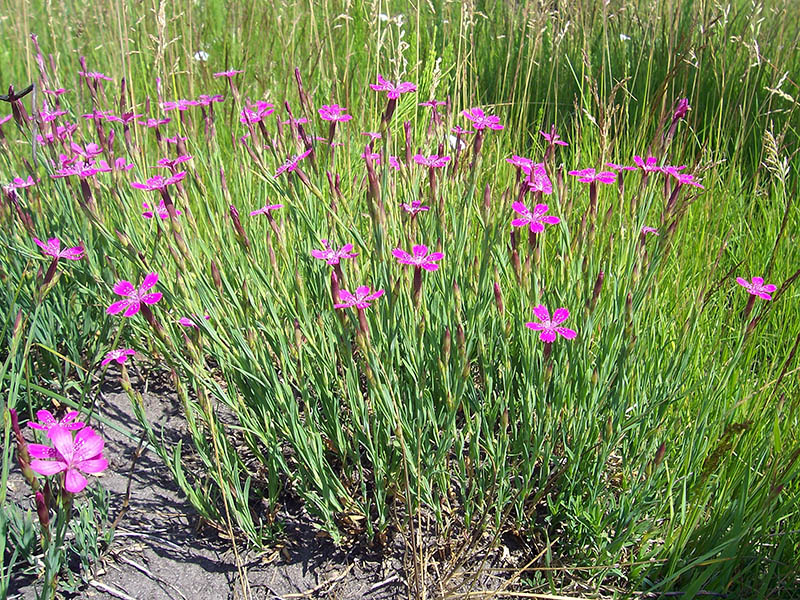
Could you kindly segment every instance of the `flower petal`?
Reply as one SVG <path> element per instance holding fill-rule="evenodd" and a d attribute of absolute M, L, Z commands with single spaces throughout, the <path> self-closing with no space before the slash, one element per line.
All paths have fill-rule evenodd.
<path fill-rule="evenodd" d="M 554 330 L 548 328 L 542 330 L 540 334 L 540 340 L 546 343 L 551 343 L 556 339 L 556 334 Z"/>
<path fill-rule="evenodd" d="M 74 468 L 71 468 L 67 470 L 65 478 L 65 488 L 72 493 L 79 493 L 85 488 L 88 483 L 87 479 Z"/>
<path fill-rule="evenodd" d="M 121 280 L 116 283 L 113 288 L 114 293 L 123 296 L 128 296 L 135 291 L 134 285 L 129 282 L 124 280 Z"/>
<path fill-rule="evenodd" d="M 129 301 L 128 307 L 123 314 L 124 317 L 130 317 L 134 315 L 139 312 L 140 308 L 140 301 Z"/>
<path fill-rule="evenodd" d="M 161 300 L 163 293 L 157 292 L 153 293 L 143 296 L 140 301 L 146 304 L 154 304 Z"/>
<path fill-rule="evenodd" d="M 156 284 L 158 280 L 158 275 L 153 272 L 147 275 L 144 279 L 139 289 L 140 293 L 148 290 Z"/>
<path fill-rule="evenodd" d="M 562 307 L 555 310 L 553 314 L 552 321 L 553 324 L 556 325 L 560 324 L 568 318 L 570 313 L 567 309 Z"/>
<path fill-rule="evenodd" d="M 576 331 L 568 328 L 562 327 L 555 327 L 555 331 L 567 339 L 574 339 L 578 333 Z"/>
<path fill-rule="evenodd" d="M 58 452 L 65 461 L 70 462 L 74 453 L 74 446 L 72 433 L 56 423 L 48 432 L 48 436 L 53 443 L 53 445 Z"/>
<path fill-rule="evenodd" d="M 107 459 L 102 457 L 98 458 L 94 458 L 82 461 L 77 465 L 80 470 L 87 473 L 96 473 L 101 472 L 107 468 L 108 468 L 108 463 Z"/>
<path fill-rule="evenodd" d="M 67 465 L 65 462 L 49 460 L 32 460 L 30 464 L 31 469 L 40 474 L 47 476 L 56 474 L 67 469 Z"/>
<path fill-rule="evenodd" d="M 78 432 L 75 437 L 75 445 L 74 462 L 90 459 L 95 457 L 101 453 L 104 446 L 104 439 L 91 428 L 87 427 Z"/>
<path fill-rule="evenodd" d="M 550 320 L 549 312 L 543 304 L 539 304 L 532 309 L 535 315 L 540 321 L 545 322 Z"/>

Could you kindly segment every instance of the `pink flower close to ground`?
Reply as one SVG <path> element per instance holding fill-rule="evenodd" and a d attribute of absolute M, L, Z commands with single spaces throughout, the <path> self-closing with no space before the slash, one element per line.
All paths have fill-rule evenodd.
<path fill-rule="evenodd" d="M 616 174 L 610 171 L 602 171 L 596 172 L 594 168 L 585 168 L 587 169 L 568 171 L 569 175 L 577 177 L 579 181 L 586 183 L 600 182 L 606 184 L 611 184 L 615 182 L 616 178 Z"/>
<path fill-rule="evenodd" d="M 663 169 L 656 163 L 658 162 L 656 158 L 652 156 L 648 156 L 645 160 L 640 156 L 636 155 L 632 158 L 634 158 L 634 163 L 642 170 L 647 173 L 655 172 L 659 172 Z"/>
<path fill-rule="evenodd" d="M 551 319 L 548 309 L 544 305 L 540 304 L 533 308 L 534 315 L 541 322 L 526 322 L 525 326 L 535 331 L 540 331 L 540 340 L 546 343 L 552 343 L 556 338 L 557 333 L 567 339 L 571 339 L 575 338 L 577 334 L 575 330 L 560 326 L 569 316 L 569 311 L 565 308 L 559 308 L 555 310 Z"/>
<path fill-rule="evenodd" d="M 441 156 L 434 154 L 428 157 L 420 154 L 415 154 L 412 159 L 418 164 L 432 168 L 440 168 L 445 166 L 451 160 L 451 156 Z"/>
<path fill-rule="evenodd" d="M 330 247 L 328 240 L 323 239 L 322 241 L 324 248 L 323 250 L 314 249 L 311 251 L 311 255 L 318 259 L 326 261 L 327 264 L 333 266 L 339 264 L 341 259 L 352 259 L 359 255 L 353 251 L 353 244 L 348 243 L 338 249 L 334 249 Z"/>
<path fill-rule="evenodd" d="M 523 203 L 518 201 L 513 203 L 512 209 L 521 216 L 512 220 L 512 226 L 517 227 L 522 227 L 529 226 L 530 230 L 535 233 L 540 233 L 544 231 L 546 224 L 554 225 L 560 223 L 560 218 L 553 215 L 546 215 L 549 208 L 547 204 L 537 204 L 531 212 Z"/>
<path fill-rule="evenodd" d="M 282 208 L 285 205 L 281 204 L 273 204 L 271 205 L 267 205 L 254 211 L 250 212 L 250 216 L 255 216 L 269 213 L 275 210 Z"/>
<path fill-rule="evenodd" d="M 412 248 L 412 255 L 400 248 L 396 248 L 392 250 L 392 254 L 397 260 L 399 264 L 407 264 L 430 271 L 438 270 L 439 266 L 437 262 L 442 260 L 444 257 L 443 253 L 439 252 L 428 253 L 428 247 L 424 245 L 414 245 Z"/>
<path fill-rule="evenodd" d="M 474 129 L 481 130 L 488 128 L 494 130 L 501 130 L 504 128 L 499 121 L 499 117 L 485 114 L 481 108 L 475 107 L 471 109 L 462 111 L 462 115 L 472 121 Z"/>
<path fill-rule="evenodd" d="M 131 187 L 142 190 L 149 191 L 162 191 L 168 186 L 183 180 L 187 172 L 181 171 L 170 177 L 166 177 L 159 175 L 150 178 L 145 182 L 131 182 Z"/>
<path fill-rule="evenodd" d="M 19 177 L 15 177 L 12 181 L 7 187 L 9 187 L 12 189 L 22 189 L 34 186 L 39 181 L 34 179 L 32 176 L 28 176 L 26 180 Z"/>
<path fill-rule="evenodd" d="M 150 293 L 149 290 L 158 282 L 158 275 L 155 273 L 149 273 L 144 279 L 142 285 L 137 289 L 130 282 L 123 280 L 119 281 L 114 285 L 113 290 L 116 294 L 124 297 L 123 299 L 113 303 L 106 310 L 106 314 L 116 314 L 124 310 L 123 317 L 129 317 L 135 315 L 140 309 L 142 303 L 147 304 L 154 304 L 161 300 L 162 296 L 161 292 Z"/>
<path fill-rule="evenodd" d="M 743 287 L 752 295 L 757 296 L 765 300 L 772 300 L 771 293 L 776 290 L 776 286 L 773 284 L 764 284 L 763 278 L 759 277 L 753 277 L 752 282 L 740 277 L 736 278 L 737 283 Z"/>
<path fill-rule="evenodd" d="M 109 351 L 101 362 L 101 366 L 107 366 L 110 362 L 115 361 L 119 364 L 123 364 L 131 357 L 135 354 L 135 349 L 130 349 L 122 348 Z"/>
<path fill-rule="evenodd" d="M 370 302 L 382 296 L 386 291 L 382 289 L 372 292 L 368 286 L 359 286 L 356 290 L 354 294 L 344 289 L 339 291 L 339 298 L 340 302 L 334 305 L 336 309 L 353 307 L 363 309 L 370 306 Z"/>
<path fill-rule="evenodd" d="M 78 411 L 70 411 L 57 421 L 50 411 L 46 410 L 39 410 L 36 414 L 38 422 L 29 421 L 28 427 L 46 432 L 55 426 L 60 426 L 68 430 L 79 430 L 86 426 L 85 422 L 75 421 L 79 414 Z"/>
<path fill-rule="evenodd" d="M 61 242 L 59 238 L 49 238 L 46 243 L 41 241 L 37 238 L 33 238 L 34 242 L 42 249 L 43 253 L 56 259 L 64 259 L 76 261 L 84 257 L 84 249 L 82 246 L 60 249 Z"/>
<path fill-rule="evenodd" d="M 65 472 L 64 486 L 66 490 L 72 493 L 78 493 L 84 489 L 89 481 L 80 473 L 100 473 L 108 467 L 108 462 L 102 455 L 104 440 L 91 428 L 87 427 L 80 430 L 73 440 L 72 433 L 63 427 L 57 425 L 48 430 L 48 436 L 53 443 L 53 447 L 37 444 L 28 444 L 29 454 L 37 459 L 31 461 L 30 468 L 40 474 L 47 476 Z"/>
<path fill-rule="evenodd" d="M 337 104 L 330 105 L 323 105 L 318 111 L 321 119 L 326 121 L 341 122 L 345 122 L 351 120 L 352 116 L 345 113 L 346 108 Z"/>
<path fill-rule="evenodd" d="M 400 82 L 396 85 L 392 82 L 386 80 L 380 75 L 377 76 L 378 84 L 370 84 L 371 88 L 376 91 L 386 91 L 388 99 L 397 99 L 403 93 L 413 92 L 417 90 L 417 86 L 410 82 Z"/>
<path fill-rule="evenodd" d="M 291 157 L 285 162 L 277 168 L 274 176 L 276 178 L 284 172 L 288 171 L 289 172 L 295 171 L 298 168 L 300 161 L 307 157 L 311 152 L 311 147 L 303 153 L 292 157 Z"/>
<path fill-rule="evenodd" d="M 429 211 L 431 207 L 423 205 L 420 200 L 414 200 L 410 203 L 401 203 L 401 208 L 413 216 L 421 212 Z"/>
<path fill-rule="evenodd" d="M 142 214 L 145 219 L 150 219 L 157 215 L 160 219 L 164 220 L 169 218 L 169 212 L 163 199 L 161 199 L 158 205 L 151 208 L 148 203 L 144 202 L 143 201 L 142 206 L 145 210 Z M 180 215 L 183 213 L 179 210 L 175 210 L 176 215 Z"/>

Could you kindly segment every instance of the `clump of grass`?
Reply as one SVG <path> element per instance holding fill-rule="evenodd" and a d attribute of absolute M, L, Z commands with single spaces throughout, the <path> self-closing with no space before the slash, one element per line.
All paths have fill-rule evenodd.
<path fill-rule="evenodd" d="M 667 13 L 633 19 L 630 6 L 568 22 L 569 11 L 536 14 L 443 5 L 453 37 L 439 33 L 430 14 L 377 17 L 373 31 L 327 2 L 321 15 L 300 12 L 292 24 L 277 13 L 263 13 L 283 51 L 281 68 L 257 69 L 275 50 L 222 52 L 222 35 L 207 49 L 215 68 L 195 59 L 195 14 L 180 37 L 169 32 L 185 23 L 162 6 L 137 22 L 138 32 L 154 31 L 156 80 L 148 76 L 143 53 L 81 58 L 80 71 L 32 51 L 38 94 L 15 129 L 4 124 L 0 162 L 13 186 L 4 189 L 4 309 L 34 316 L 25 352 L 11 338 L 2 376 L 13 409 L 34 383 L 78 381 L 86 397 L 102 357 L 120 361 L 121 380 L 148 438 L 198 512 L 259 546 L 269 542 L 284 494 L 296 494 L 329 535 L 383 541 L 394 526 L 419 531 L 422 514 L 468 541 L 451 558 L 457 564 L 476 540 L 511 530 L 548 550 L 532 568 L 529 586 L 560 587 L 541 567 L 595 566 L 590 584 L 664 591 L 730 590 L 762 596 L 789 588 L 797 545 L 796 366 L 797 246 L 791 236 L 799 214 L 789 198 L 797 177 L 787 168 L 797 114 L 777 90 L 788 84 L 774 62 L 797 60 L 778 42 L 757 47 L 777 53 L 759 69 L 746 61 L 761 33 L 750 28 L 711 79 L 699 79 L 699 65 L 713 62 L 745 14 L 680 12 L 674 29 L 656 34 Z M 130 383 L 129 368 L 164 368 L 177 392 L 202 471 L 185 471 L 182 447 L 165 447 L 144 414 L 141 392 Z M 55 236 L 82 241 L 87 260 L 34 274 L 41 259 L 30 240 Z M 744 131 L 735 128 L 728 110 L 734 104 L 754 114 Z M 234 29 L 248 39 L 256 16 L 232 14 Z M 777 13 L 765 23 L 794 49 Z M 62 96 L 42 96 L 60 86 L 75 90 Z M 72 47 L 73 38 L 52 40 L 53 47 Z M 103 63 L 112 82 L 89 69 Z M 305 69 L 314 53 L 327 59 Z M 133 16 L 119 8 L 120 25 Z"/>

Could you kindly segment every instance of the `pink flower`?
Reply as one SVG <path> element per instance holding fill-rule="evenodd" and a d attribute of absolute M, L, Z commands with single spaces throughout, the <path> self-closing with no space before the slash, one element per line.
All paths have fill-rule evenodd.
<path fill-rule="evenodd" d="M 369 159 L 379 164 L 380 162 L 381 157 L 380 153 L 374 152 L 369 152 L 365 151 L 365 152 L 361 154 L 361 158 L 368 159 Z"/>
<path fill-rule="evenodd" d="M 80 246 L 62 249 L 60 247 L 61 241 L 57 238 L 51 238 L 45 243 L 36 238 L 33 238 L 34 242 L 42 249 L 43 253 L 56 259 L 80 260 L 84 255 L 84 249 Z"/>
<path fill-rule="evenodd" d="M 287 161 L 277 168 L 274 177 L 278 178 L 277 177 L 284 172 L 287 171 L 291 172 L 297 169 L 301 160 L 305 158 L 310 154 L 312 149 L 310 148 L 304 152 L 304 153 L 290 157 Z"/>
<path fill-rule="evenodd" d="M 192 100 L 182 99 L 174 101 L 169 101 L 163 102 L 161 106 L 164 111 L 170 111 L 174 110 L 185 111 L 192 107 L 198 106 L 199 102 Z"/>
<path fill-rule="evenodd" d="M 549 143 L 556 145 L 567 146 L 568 143 L 560 139 L 560 137 L 555 131 L 555 125 L 553 125 L 549 134 L 541 130 L 540 133 Z"/>
<path fill-rule="evenodd" d="M 44 107 L 39 114 L 43 122 L 48 123 L 54 121 L 59 117 L 68 114 L 63 110 L 49 111 Z"/>
<path fill-rule="evenodd" d="M 337 104 L 333 104 L 331 105 L 323 105 L 318 111 L 321 118 L 326 121 L 343 122 L 351 120 L 352 116 L 343 112 L 347 109 Z"/>
<path fill-rule="evenodd" d="M 94 161 L 80 161 L 67 167 L 68 162 L 60 169 L 51 175 L 52 178 L 60 178 L 74 176 L 78 176 L 82 178 L 86 178 L 91 177 L 102 171 L 110 171 L 108 165 L 102 162 L 98 163 Z"/>
<path fill-rule="evenodd" d="M 429 206 L 422 205 L 422 202 L 419 200 L 414 200 L 410 203 L 402 203 L 401 208 L 413 216 L 414 216 L 420 212 L 431 210 Z"/>
<path fill-rule="evenodd" d="M 544 305 L 540 304 L 533 308 L 534 316 L 541 322 L 526 322 L 525 326 L 536 331 L 540 331 L 540 340 L 546 343 L 552 343 L 556 338 L 556 333 L 568 339 L 572 339 L 578 334 L 574 330 L 564 327 L 558 326 L 562 323 L 569 317 L 569 311 L 565 308 L 559 308 L 554 311 L 552 321 L 548 310 Z"/>
<path fill-rule="evenodd" d="M 428 247 L 424 245 L 414 245 L 412 249 L 412 254 L 410 254 L 400 248 L 396 248 L 392 250 L 392 254 L 397 260 L 399 264 L 407 264 L 430 271 L 436 271 L 439 267 L 437 262 L 442 260 L 444 256 L 441 252 L 428 253 Z"/>
<path fill-rule="evenodd" d="M 522 171 L 528 175 L 527 184 L 530 191 L 536 192 L 548 195 L 553 193 L 552 183 L 547 174 L 544 163 L 533 163 L 532 166 L 522 166 Z"/>
<path fill-rule="evenodd" d="M 235 75 L 243 73 L 245 71 L 232 69 L 226 71 L 214 73 L 213 75 L 215 78 L 226 77 L 230 79 L 234 77 Z"/>
<path fill-rule="evenodd" d="M 62 141 L 66 139 L 77 130 L 77 124 L 66 123 L 62 126 L 57 126 L 55 133 L 51 131 L 46 132 L 42 135 L 37 135 L 36 139 L 38 143 L 43 145 L 52 144 L 56 141 Z M 0 125 L 4 122 L 1 118 L 0 120 Z"/>
<path fill-rule="evenodd" d="M 472 130 L 464 129 L 457 125 L 451 129 L 451 132 L 457 135 L 468 135 L 474 133 Z"/>
<path fill-rule="evenodd" d="M 452 158 L 448 156 L 441 156 L 434 154 L 428 157 L 420 154 L 416 154 L 412 157 L 416 163 L 431 168 L 440 168 L 445 166 Z"/>
<path fill-rule="evenodd" d="M 634 159 L 635 164 L 646 173 L 654 172 L 658 172 L 662 170 L 660 166 L 657 165 L 657 160 L 655 157 L 649 156 L 645 159 L 635 154 Z"/>
<path fill-rule="evenodd" d="M 101 73 L 96 71 L 90 71 L 86 72 L 80 71 L 77 73 L 82 77 L 95 81 L 99 80 L 112 81 L 114 79 Z"/>
<path fill-rule="evenodd" d="M 502 130 L 503 126 L 499 122 L 499 117 L 492 115 L 486 115 L 482 109 L 476 107 L 469 110 L 464 110 L 461 114 L 469 119 L 473 123 L 473 127 L 477 130 L 482 130 L 486 128 L 494 130 Z"/>
<path fill-rule="evenodd" d="M 171 144 L 176 145 L 180 142 L 185 142 L 189 140 L 187 139 L 189 138 L 177 135 L 173 137 L 167 137 L 161 138 L 166 142 Z"/>
<path fill-rule="evenodd" d="M 608 162 L 604 164 L 610 168 L 616 171 L 634 171 L 638 168 L 634 166 L 628 166 L 616 164 L 617 163 Z"/>
<path fill-rule="evenodd" d="M 568 174 L 577 177 L 579 181 L 586 183 L 591 183 L 598 182 L 606 184 L 611 184 L 615 182 L 616 178 L 616 174 L 609 171 L 602 171 L 596 172 L 594 168 L 585 168 L 587 169 L 569 171 Z"/>
<path fill-rule="evenodd" d="M 359 286 L 353 294 L 344 289 L 339 291 L 339 298 L 340 302 L 334 305 L 335 308 L 346 308 L 355 307 L 361 309 L 366 308 L 370 306 L 370 302 L 382 296 L 386 291 L 382 289 L 372 292 L 368 286 Z"/>
<path fill-rule="evenodd" d="M 311 255 L 316 258 L 321 260 L 325 260 L 327 264 L 333 266 L 338 265 L 341 259 L 352 259 L 359 255 L 353 251 L 353 244 L 346 244 L 338 249 L 332 249 L 329 245 L 328 240 L 322 240 L 324 248 L 323 250 L 312 249 Z"/>
<path fill-rule="evenodd" d="M 381 134 L 376 132 L 362 132 L 361 135 L 368 136 L 372 140 L 380 139 L 381 138 Z"/>
<path fill-rule="evenodd" d="M 139 118 L 143 116 L 142 114 L 137 114 L 133 112 L 125 112 L 118 116 L 113 114 L 107 114 L 106 116 L 107 120 L 114 122 L 119 122 L 124 124 L 128 124 Z"/>
<path fill-rule="evenodd" d="M 44 94 L 52 95 L 58 97 L 70 90 L 68 90 L 64 88 L 58 88 L 54 90 L 42 90 Z"/>
<path fill-rule="evenodd" d="M 38 423 L 30 421 L 27 425 L 31 428 L 48 432 L 53 427 L 57 425 L 68 430 L 78 430 L 83 428 L 86 424 L 79 421 L 75 421 L 79 414 L 76 410 L 68 412 L 60 419 L 57 421 L 50 411 L 46 410 L 40 410 L 36 412 Z"/>
<path fill-rule="evenodd" d="M 766 300 L 772 300 L 771 292 L 776 291 L 776 286 L 772 284 L 764 284 L 763 278 L 759 277 L 753 277 L 752 282 L 748 282 L 747 280 L 737 276 L 736 281 L 748 291 L 752 295 L 754 295 Z"/>
<path fill-rule="evenodd" d="M 139 121 L 139 124 L 144 126 L 148 128 L 155 128 L 169 123 L 172 120 L 169 118 L 158 119 L 154 118 L 149 118 L 145 121 Z"/>
<path fill-rule="evenodd" d="M 158 205 L 151 208 L 148 203 L 144 202 L 143 201 L 142 206 L 145 210 L 142 214 L 142 216 L 147 219 L 152 219 L 156 214 L 160 219 L 164 220 L 169 218 L 169 213 L 164 200 L 162 198 Z M 180 215 L 183 213 L 179 210 L 175 210 L 176 215 Z"/>
<path fill-rule="evenodd" d="M 524 203 L 518 201 L 513 203 L 512 209 L 521 216 L 512 220 L 512 226 L 517 227 L 529 226 L 531 231 L 535 233 L 540 233 L 544 231 L 546 224 L 554 225 L 560 223 L 560 218 L 552 215 L 546 215 L 549 208 L 547 204 L 537 204 L 532 211 L 528 210 Z"/>
<path fill-rule="evenodd" d="M 269 213 L 275 210 L 282 208 L 284 204 L 274 204 L 270 205 L 267 205 L 254 211 L 250 212 L 250 216 L 255 216 Z"/>
<path fill-rule="evenodd" d="M 190 155 L 182 155 L 175 158 L 162 158 L 157 161 L 157 167 L 172 168 L 179 164 L 193 159 L 194 158 Z"/>
<path fill-rule="evenodd" d="M 137 182 L 131 182 L 131 187 L 147 191 L 162 191 L 168 186 L 183 180 L 186 176 L 186 172 L 182 171 L 168 178 L 158 175 L 148 179 L 145 183 Z"/>
<path fill-rule="evenodd" d="M 202 106 L 209 106 L 215 102 L 219 103 L 224 101 L 224 98 L 221 94 L 211 95 L 202 94 L 198 96 L 197 103 Z"/>
<path fill-rule="evenodd" d="M 161 292 L 147 293 L 158 281 L 158 275 L 155 273 L 149 273 L 144 279 L 140 287 L 137 289 L 129 282 L 124 280 L 118 281 L 114 286 L 113 290 L 116 294 L 124 297 L 124 299 L 111 304 L 106 311 L 107 314 L 116 314 L 124 310 L 123 317 L 129 317 L 134 315 L 141 309 L 141 303 L 148 304 L 154 304 L 161 300 L 162 296 Z"/>
<path fill-rule="evenodd" d="M 31 175 L 27 179 L 23 179 L 19 177 L 15 177 L 12 181 L 7 187 L 9 187 L 12 189 L 22 189 L 30 187 L 35 185 L 39 181 L 34 179 Z"/>
<path fill-rule="evenodd" d="M 680 185 L 687 185 L 703 189 L 705 188 L 696 180 L 695 180 L 693 175 L 688 173 L 682 173 L 678 170 L 685 167 L 677 167 L 667 166 L 662 169 L 664 173 L 673 177 L 677 180 Z"/>
<path fill-rule="evenodd" d="M 10 121 L 13 116 L 14 115 L 10 114 L 4 117 L 0 117 L 0 126 Z"/>
<path fill-rule="evenodd" d="M 393 83 L 384 79 L 381 75 L 377 76 L 378 84 L 370 84 L 371 88 L 376 91 L 386 91 L 388 99 L 397 99 L 401 94 L 416 91 L 418 86 L 410 82 L 400 82 L 396 85 Z"/>
<path fill-rule="evenodd" d="M 527 169 L 525 173 L 529 173 L 534 164 L 533 160 L 531 159 L 516 155 L 513 155 L 505 160 L 513 166 L 520 169 Z"/>
<path fill-rule="evenodd" d="M 195 328 L 199 328 L 197 324 L 191 319 L 187 317 L 182 317 L 176 321 L 181 325 L 185 327 Z M 205 315 L 202 317 L 206 320 L 210 320 L 210 315 Z M 198 319 L 198 315 L 190 315 L 196 319 Z"/>
<path fill-rule="evenodd" d="M 641 229 L 641 233 L 644 237 L 648 234 L 653 234 L 657 236 L 659 236 L 659 234 L 658 229 L 653 227 L 647 226 L 643 226 Z"/>
<path fill-rule="evenodd" d="M 135 354 L 135 350 L 122 348 L 109 351 L 101 362 L 101 366 L 107 366 L 110 362 L 115 361 L 119 364 L 123 364 L 131 357 Z"/>
<path fill-rule="evenodd" d="M 64 483 L 65 489 L 72 493 L 78 493 L 86 487 L 88 480 L 80 473 L 98 473 L 108 468 L 108 463 L 102 454 L 104 443 L 103 439 L 91 428 L 87 427 L 80 430 L 73 440 L 72 432 L 56 424 L 48 432 L 48 436 L 53 443 L 53 447 L 37 444 L 29 444 L 28 449 L 31 456 L 37 459 L 30 462 L 31 469 L 40 474 L 47 476 L 66 471 Z"/>
<path fill-rule="evenodd" d="M 240 122 L 246 124 L 254 124 L 259 122 L 274 112 L 274 105 L 264 101 L 256 101 L 258 102 L 249 104 L 240 112 Z"/>
<path fill-rule="evenodd" d="M 445 106 L 447 103 L 443 101 L 437 101 L 433 99 L 428 101 L 420 103 L 417 105 L 424 107 L 428 107 L 434 109 L 439 106 Z"/>
<path fill-rule="evenodd" d="M 133 163 L 127 163 L 127 161 L 124 157 L 120 157 L 115 160 L 113 165 L 113 169 L 119 171 L 129 171 L 134 167 Z"/>

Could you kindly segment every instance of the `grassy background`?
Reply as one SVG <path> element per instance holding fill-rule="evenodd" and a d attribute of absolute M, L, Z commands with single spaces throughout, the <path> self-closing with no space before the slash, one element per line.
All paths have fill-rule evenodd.
<path fill-rule="evenodd" d="M 355 116 L 336 163 L 320 149 L 319 167 L 308 171 L 318 192 L 270 175 L 284 157 L 260 151 L 263 169 L 237 144 L 239 107 L 230 96 L 217 110 L 217 138 L 205 141 L 199 117 L 169 130 L 190 136 L 191 175 L 180 201 L 194 219 L 183 223 L 189 248 L 183 267 L 171 258 L 171 230 L 140 218 L 140 203 L 154 200 L 129 188 L 128 180 L 144 180 L 159 155 L 149 130 L 134 129 L 136 170 L 97 186 L 99 216 L 80 211 L 77 187 L 46 178 L 24 201 L 39 235 L 86 242 L 87 260 L 71 267 L 42 304 L 36 304 L 34 275 L 42 262 L 22 224 L 6 209 L 2 237 L 3 384 L 8 406 L 37 406 L 49 393 L 91 404 L 95 366 L 117 338 L 146 355 L 137 365 L 173 371 L 192 436 L 208 472 L 197 477 L 181 470 L 181 451 L 152 441 L 200 513 L 227 523 L 259 546 L 278 534 L 283 494 L 298 495 L 330 535 L 379 539 L 396 526 L 416 532 L 429 519 L 436 534 L 474 549 L 477 532 L 517 532 L 559 576 L 533 570 L 527 587 L 569 591 L 572 566 L 596 566 L 584 579 L 599 589 L 710 590 L 749 595 L 788 595 L 797 591 L 798 534 L 796 341 L 800 332 L 796 287 L 754 313 L 765 317 L 745 341 L 740 316 L 747 297 L 732 278 L 760 274 L 780 286 L 799 266 L 796 160 L 800 58 L 795 4 L 635 3 L 385 3 L 287 2 L 269 6 L 211 2 L 94 5 L 7 2 L 0 21 L 0 83 L 22 87 L 38 75 L 29 33 L 36 32 L 62 86 L 75 90 L 64 101 L 74 116 L 90 110 L 91 100 L 76 76 L 79 55 L 94 69 L 113 75 L 105 107 L 115 107 L 123 75 L 128 83 L 128 105 L 156 107 L 156 76 L 162 76 L 164 100 L 227 91 L 211 74 L 229 67 L 246 71 L 237 81 L 242 96 L 300 108 L 293 69 L 299 68 L 313 107 L 336 101 Z M 546 234 L 536 253 L 519 245 L 525 274 L 517 275 L 507 249 L 511 200 L 501 195 L 515 177 L 504 159 L 512 153 L 541 158 L 545 146 L 538 132 L 553 122 L 570 145 L 557 156 L 567 169 L 629 161 L 660 138 L 659 126 L 681 96 L 693 107 L 665 159 L 688 166 L 705 184 L 671 237 L 664 234 L 640 257 L 638 228 L 661 219 L 661 185 L 651 181 L 634 210 L 619 209 L 616 189 L 601 190 L 599 218 L 593 235 L 579 229 L 587 192 L 571 180 L 566 195 L 550 202 L 564 223 Z M 415 102 L 450 95 L 455 112 L 478 104 L 501 116 L 506 129 L 488 136 L 480 169 L 439 183 L 447 202 L 446 219 L 421 219 L 414 238 L 396 203 L 427 195 L 426 175 L 418 170 L 380 177 L 390 221 L 384 230 L 365 214 L 361 131 L 378 129 L 385 99 L 366 88 L 378 73 L 419 83 L 419 93 L 399 102 L 387 148 L 402 156 L 402 120 L 412 120 L 415 146 L 437 151 L 425 137 L 428 116 Z M 373 345 L 367 349 L 352 339 L 353 319 L 341 323 L 330 306 L 327 272 L 308 255 L 325 238 L 356 244 L 360 259 L 346 267 L 349 283 L 388 288 L 369 313 Z M 140 317 L 124 322 L 104 316 L 116 278 L 139 280 L 148 269 L 158 270 L 165 299 L 155 310 L 168 332 L 159 338 Z M 425 279 L 425 308 L 415 311 L 408 289 L 410 281 L 387 254 L 392 247 L 439 241 L 446 257 L 441 271 Z M 537 338 L 522 326 L 539 301 L 569 308 L 579 339 L 555 344 L 551 372 Z M 270 240 L 267 222 L 242 218 L 253 246 L 246 252 L 238 243 L 227 214 L 232 201 L 242 214 L 277 200 L 285 202 L 282 241 Z M 9 146 L 0 153 L 0 181 L 22 174 L 32 152 L 28 138 L 8 124 Z M 341 173 L 345 195 L 334 219 L 324 169 Z M 187 339 L 173 319 L 202 311 L 213 318 Z M 606 278 L 597 307 L 590 308 L 592 289 L 599 270 Z M 504 291 L 505 313 L 494 306 L 494 282 Z M 484 185 L 492 186 L 492 210 L 482 211 Z M 221 272 L 221 290 L 211 278 L 211 260 Z M 15 338 L 11 328 L 19 310 L 25 317 Z M 638 185 L 626 178 L 626 204 Z M 251 509 L 263 496 L 267 515 Z M 654 459 L 662 442 L 667 450 L 658 465 Z M 236 423 L 219 419 L 219 405 Z M 192 59 L 202 49 L 209 62 Z"/>

